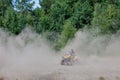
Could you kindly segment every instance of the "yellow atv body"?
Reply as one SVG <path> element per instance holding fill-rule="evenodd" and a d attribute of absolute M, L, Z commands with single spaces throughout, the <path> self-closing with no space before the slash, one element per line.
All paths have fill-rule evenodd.
<path fill-rule="evenodd" d="M 75 64 L 78 59 L 79 58 L 75 55 L 66 54 L 62 57 L 64 58 L 61 60 L 61 65 L 71 65 Z"/>

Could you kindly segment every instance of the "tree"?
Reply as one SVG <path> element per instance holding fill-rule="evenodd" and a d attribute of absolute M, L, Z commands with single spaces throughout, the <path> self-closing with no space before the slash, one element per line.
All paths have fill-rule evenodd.
<path fill-rule="evenodd" d="M 22 13 L 17 12 L 13 9 L 12 8 L 8 8 L 5 13 L 3 21 L 3 26 L 1 27 L 5 30 L 10 32 L 14 34 L 19 34 L 25 26 L 26 22 L 24 15 L 22 15 Z"/>
<path fill-rule="evenodd" d="M 3 25 L 3 24 L 2 20 L 4 19 L 5 10 L 6 11 L 8 7 L 11 8 L 13 7 L 12 0 L 1 0 L 0 3 L 0 27 L 4 26 Z"/>
<path fill-rule="evenodd" d="M 73 23 L 77 29 L 83 28 L 85 25 L 90 25 L 91 21 L 93 17 L 92 14 L 93 16 L 93 8 L 88 0 L 84 0 L 86 1 L 80 1 L 82 2 L 78 1 L 74 6 L 74 12 L 72 17 L 71 18 Z"/>
<path fill-rule="evenodd" d="M 39 0 L 39 3 L 41 7 L 45 12 L 45 14 L 48 14 L 50 10 L 51 5 L 56 1 L 54 0 Z"/>
<path fill-rule="evenodd" d="M 95 6 L 94 17 L 92 21 L 92 25 L 95 27 L 98 27 L 100 29 L 100 33 L 104 34 L 108 33 L 106 34 L 111 34 L 117 32 L 120 28 L 120 23 L 119 25 L 120 21 L 120 17 L 119 13 L 120 11 L 119 7 L 114 4 L 96 4 Z"/>

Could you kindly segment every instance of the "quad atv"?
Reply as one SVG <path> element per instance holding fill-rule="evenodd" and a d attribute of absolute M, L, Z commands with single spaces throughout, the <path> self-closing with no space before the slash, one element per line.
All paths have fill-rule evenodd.
<path fill-rule="evenodd" d="M 65 54 L 62 59 L 61 61 L 61 65 L 71 65 L 75 64 L 78 60 L 78 57 L 75 55 Z"/>

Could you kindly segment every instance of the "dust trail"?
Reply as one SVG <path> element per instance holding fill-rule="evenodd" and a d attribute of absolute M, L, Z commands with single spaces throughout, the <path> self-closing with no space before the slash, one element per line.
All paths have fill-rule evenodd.
<path fill-rule="evenodd" d="M 100 36 L 96 37 L 91 35 L 89 32 L 83 31 L 78 31 L 76 34 L 74 39 L 69 41 L 64 49 L 57 53 L 56 51 L 52 49 L 51 45 L 40 35 L 39 35 L 27 28 L 24 30 L 17 36 L 6 33 L 1 30 L 0 31 L 0 77 L 4 77 L 5 79 L 6 80 L 52 80 L 74 80 L 72 79 L 78 80 L 82 79 L 84 80 L 88 80 L 93 79 L 102 75 L 112 79 L 111 75 L 115 77 L 119 75 L 120 67 L 119 61 L 120 51 L 119 46 L 120 48 L 120 37 L 118 32 L 116 35 L 109 36 L 109 35 Z M 71 49 L 75 49 L 74 50 L 79 57 L 80 61 L 80 64 L 73 66 L 61 66 L 60 63 L 61 58 L 64 53 L 68 53 Z"/>
<path fill-rule="evenodd" d="M 104 56 L 111 56 L 109 55 L 114 56 L 112 55 L 116 56 L 120 56 L 120 48 L 119 50 L 120 46 L 120 33 L 115 34 L 110 36 L 110 35 L 94 36 L 92 36 L 89 32 L 83 31 L 78 31 L 75 36 L 75 39 L 72 40 L 68 42 L 67 46 L 62 50 L 65 51 L 67 50 L 68 52 L 70 49 L 74 49 L 76 52 L 77 53 L 83 56 L 84 55 L 91 56 L 89 55 Z"/>
<path fill-rule="evenodd" d="M 45 39 L 44 39 L 39 35 L 34 32 L 33 32 L 29 29 L 26 28 L 20 35 L 16 36 L 7 34 L 2 31 L 0 31 L 0 63 L 0 74 L 6 77 L 6 80 L 8 77 L 8 80 L 16 80 L 16 78 L 21 78 L 19 79 L 24 80 L 28 79 L 23 76 L 31 75 L 40 74 L 44 74 L 44 72 L 48 72 L 48 74 L 50 69 L 51 72 L 53 68 L 49 69 L 53 63 L 55 62 L 56 58 L 54 58 L 55 51 L 53 50 L 52 49 L 49 44 L 46 43 Z"/>
<path fill-rule="evenodd" d="M 73 66 L 69 68 L 64 72 L 62 76 L 65 76 L 66 79 L 64 80 L 74 80 L 72 79 L 79 80 L 98 80 L 101 76 L 104 77 L 105 80 L 118 80 L 120 77 L 120 62 L 119 64 L 120 58 L 120 33 L 118 32 L 117 34 L 111 35 L 93 36 L 88 32 L 84 31 L 78 31 L 75 36 L 75 39 L 72 40 L 68 42 L 67 46 L 61 51 L 63 52 L 70 51 L 70 49 L 74 49 L 74 50 L 79 57 L 80 63 L 79 65 Z"/>

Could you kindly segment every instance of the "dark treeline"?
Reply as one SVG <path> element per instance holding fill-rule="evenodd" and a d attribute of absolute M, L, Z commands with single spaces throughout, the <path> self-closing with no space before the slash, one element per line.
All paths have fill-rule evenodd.
<path fill-rule="evenodd" d="M 16 35 L 18 35 L 26 26 L 30 26 L 33 30 L 40 34 L 44 34 L 49 41 L 53 44 L 54 43 L 55 48 L 59 50 L 60 49 L 65 46 L 65 45 L 69 39 L 73 38 L 76 31 L 80 29 L 86 28 L 90 29 L 91 28 L 99 28 L 100 31 L 97 33 L 102 34 L 112 34 L 117 32 L 120 28 L 120 0 L 39 0 L 40 7 L 33 9 L 34 2 L 31 0 L 1 0 L 0 3 L 0 26 L 2 30 L 8 31 Z"/>

